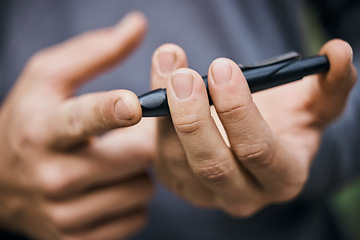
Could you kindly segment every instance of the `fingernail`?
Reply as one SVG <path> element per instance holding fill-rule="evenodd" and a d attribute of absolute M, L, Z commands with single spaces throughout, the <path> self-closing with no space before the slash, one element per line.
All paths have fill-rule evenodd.
<path fill-rule="evenodd" d="M 226 61 L 222 59 L 216 59 L 211 65 L 211 71 L 212 77 L 215 83 L 219 85 L 221 85 L 225 84 L 230 81 L 230 80 L 232 76 L 232 70 L 230 64 Z"/>
<path fill-rule="evenodd" d="M 173 72 L 175 70 L 176 54 L 174 51 L 168 50 L 160 50 L 158 54 L 158 63 L 159 69 L 162 74 L 169 74 Z"/>
<path fill-rule="evenodd" d="M 119 98 L 117 102 L 115 104 L 114 110 L 117 117 L 121 120 L 130 120 L 132 119 L 132 115 L 131 112 L 128 107 L 124 100 L 121 98 Z"/>
<path fill-rule="evenodd" d="M 193 74 L 185 70 L 180 70 L 173 74 L 171 80 L 174 91 L 177 98 L 181 99 L 185 99 L 191 96 L 193 91 L 194 83 L 194 78 Z"/>

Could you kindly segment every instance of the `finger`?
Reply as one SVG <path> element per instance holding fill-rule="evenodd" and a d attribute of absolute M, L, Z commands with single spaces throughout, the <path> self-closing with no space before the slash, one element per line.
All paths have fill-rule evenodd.
<path fill-rule="evenodd" d="M 133 125 L 139 122 L 141 118 L 141 106 L 135 94 L 129 91 L 121 90 L 97 93 L 92 93 L 69 99 L 62 103 L 58 109 L 54 109 L 47 119 L 46 125 L 44 134 L 43 132 L 44 140 L 48 145 L 60 148 L 65 148 L 89 138 L 89 137 L 99 135 L 115 128 L 126 127 Z"/>
<path fill-rule="evenodd" d="M 175 131 L 170 117 L 162 117 L 157 119 L 158 134 L 157 143 L 159 147 L 158 156 L 155 162 L 156 172 L 162 182 L 168 187 L 183 197 L 191 197 L 193 203 L 202 206 L 209 206 L 210 191 L 194 176 L 188 163 L 182 146 Z M 151 78 L 152 80 L 152 88 L 165 88 L 167 80 L 176 69 L 187 66 L 187 59 L 184 50 L 175 44 L 164 44 L 157 49 L 154 54 L 152 60 Z"/>
<path fill-rule="evenodd" d="M 162 117 L 157 119 L 157 126 L 159 134 L 157 138 L 157 143 L 160 148 L 159 155 L 156 161 L 157 170 L 160 174 L 163 181 L 168 186 L 172 186 L 179 190 L 181 183 L 174 179 L 174 175 L 178 177 L 185 175 L 187 176 L 191 173 L 184 153 L 181 144 L 173 127 L 172 122 L 170 117 Z M 155 51 L 152 58 L 152 65 L 151 72 L 152 88 L 165 88 L 167 81 L 176 69 L 187 66 L 187 59 L 184 50 L 175 44 L 164 44 Z"/>
<path fill-rule="evenodd" d="M 328 42 L 322 47 L 319 53 L 321 55 L 325 55 L 328 57 L 330 64 L 330 70 L 326 73 L 306 79 L 308 83 L 308 88 L 306 88 L 309 98 L 306 107 L 317 117 L 316 121 L 322 128 L 340 114 L 344 108 L 350 91 L 355 83 L 357 76 L 356 70 L 352 62 L 353 54 L 351 47 L 349 44 L 341 40 L 336 39 Z"/>
<path fill-rule="evenodd" d="M 164 44 L 157 48 L 152 57 L 151 78 L 151 85 L 153 89 L 160 88 L 165 88 L 168 79 L 175 70 L 179 68 L 186 67 L 187 65 L 187 60 L 186 55 L 183 49 L 177 45 L 173 44 Z"/>
<path fill-rule="evenodd" d="M 80 84 L 124 59 L 139 43 L 145 33 L 146 27 L 146 20 L 144 16 L 137 12 L 129 14 L 115 26 L 86 33 L 58 45 L 45 50 L 35 55 L 29 65 L 32 74 L 37 74 L 36 79 L 40 85 L 51 86 L 51 90 L 66 96 L 72 95 Z"/>
<path fill-rule="evenodd" d="M 102 221 L 117 216 L 125 215 L 132 212 L 137 209 L 143 208 L 147 203 L 152 195 L 153 189 L 150 179 L 147 175 L 143 175 L 138 177 L 112 185 L 97 189 L 84 195 L 61 202 L 51 202 L 46 205 L 48 215 L 55 225 L 64 232 L 77 232 L 101 224 Z"/>
<path fill-rule="evenodd" d="M 216 59 L 211 65 L 209 71 L 209 90 L 214 103 L 215 108 L 228 136 L 232 149 L 236 150 L 237 156 L 241 159 L 245 159 L 255 154 L 262 155 L 269 147 L 273 140 L 272 132 L 262 118 L 256 106 L 253 102 L 246 80 L 238 66 L 232 61 L 228 59 Z"/>
<path fill-rule="evenodd" d="M 173 72 L 178 68 L 187 67 L 187 60 L 186 55 L 183 49 L 178 46 L 174 44 L 164 44 L 157 49 L 154 53 L 152 57 L 151 78 L 151 85 L 153 89 L 161 88 L 165 88 L 168 80 Z M 159 134 L 160 134 L 158 140 L 161 147 L 168 142 L 174 143 L 176 142 L 177 136 L 173 128 L 172 123 L 170 117 L 162 117 L 157 119 L 157 123 Z"/>
<path fill-rule="evenodd" d="M 143 173 L 149 165 L 151 159 L 153 155 L 153 147 L 150 141 L 146 138 L 141 139 L 141 135 L 137 134 L 138 137 L 132 137 L 126 133 L 115 133 L 100 139 L 95 139 L 88 146 L 74 152 L 56 154 L 52 153 L 48 156 L 44 156 L 31 166 L 36 177 L 34 180 L 37 188 L 41 192 L 48 198 L 56 200 L 69 198 L 83 193 L 90 189 L 135 177 Z"/>
<path fill-rule="evenodd" d="M 275 152 L 283 152 L 280 145 L 269 127 L 263 119 L 255 104 L 253 103 L 251 94 L 245 79 L 239 67 L 232 61 L 228 59 L 217 59 L 211 65 L 209 71 L 209 89 L 215 108 L 227 134 L 231 147 L 237 159 L 252 175 L 261 188 L 268 188 L 277 189 L 283 186 L 284 181 L 292 178 L 291 174 L 297 174 L 295 170 L 300 168 L 295 163 L 291 166 L 288 166 L 286 159 L 277 155 L 274 158 Z"/>
<path fill-rule="evenodd" d="M 234 207 L 237 208 L 244 203 L 249 204 L 246 200 L 253 199 L 252 203 L 257 202 L 254 187 L 233 157 L 233 154 L 227 146 L 217 128 L 213 119 L 210 114 L 209 104 L 204 82 L 200 75 L 191 70 L 185 69 L 181 69 L 176 71 L 168 81 L 167 87 L 168 101 L 174 126 L 185 151 L 191 168 L 201 181 L 213 191 L 217 197 L 215 200 L 226 209 Z"/>
<path fill-rule="evenodd" d="M 146 211 L 142 209 L 125 216 L 121 216 L 105 223 L 103 225 L 96 227 L 87 229 L 79 233 L 69 234 L 64 234 L 62 239 L 67 240 L 80 240 L 84 239 L 91 240 L 96 240 L 101 239 L 108 240 L 125 239 L 131 235 L 141 230 L 144 226 L 146 222 Z"/>
<path fill-rule="evenodd" d="M 353 65 L 352 61 L 353 57 L 353 52 L 351 47 L 348 43 L 341 40 L 336 39 L 328 42 L 323 46 L 319 52 L 320 55 L 326 55 L 330 62 L 330 71 L 323 75 L 324 79 L 320 80 L 320 84 L 323 84 L 322 89 L 325 92 L 329 92 L 329 94 L 337 94 L 342 95 L 338 90 L 349 91 L 355 82 Z"/>

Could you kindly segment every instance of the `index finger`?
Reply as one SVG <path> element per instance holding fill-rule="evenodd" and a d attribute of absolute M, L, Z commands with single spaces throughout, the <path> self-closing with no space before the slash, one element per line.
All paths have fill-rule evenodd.
<path fill-rule="evenodd" d="M 195 175 L 216 195 L 215 199 L 216 203 L 232 214 L 237 214 L 241 216 L 253 211 L 255 207 L 261 200 L 258 188 L 244 168 L 241 167 L 236 160 L 233 153 L 228 147 L 222 137 L 213 119 L 210 114 L 209 102 L 204 82 L 200 75 L 194 71 L 187 69 L 180 69 L 173 74 L 172 78 L 168 80 L 167 89 L 169 106 L 175 129 L 185 151 L 190 166 Z"/>
<path fill-rule="evenodd" d="M 172 72 L 179 68 L 187 66 L 187 60 L 186 55 L 183 49 L 178 46 L 174 44 L 164 44 L 157 49 L 154 53 L 152 58 L 151 79 L 151 84 L 153 89 L 160 88 L 165 88 L 167 80 L 171 76 Z M 157 141 L 160 147 L 161 146 L 165 153 L 169 152 L 173 153 L 174 149 L 179 148 L 181 149 L 181 145 L 179 141 L 171 120 L 169 116 L 159 117 L 157 120 L 157 127 L 159 134 Z M 172 151 L 167 151 L 168 147 L 172 149 Z M 165 161 L 163 164 L 167 164 Z"/>
<path fill-rule="evenodd" d="M 146 29 L 146 19 L 141 13 L 130 13 L 115 26 L 96 30 L 85 33 L 75 37 L 65 42 L 41 51 L 34 56 L 27 67 L 27 74 L 31 74 L 38 86 L 43 86 L 51 90 L 51 94 L 60 94 L 62 98 L 72 96 L 79 86 L 96 75 L 106 70 L 122 60 L 139 44 L 143 37 Z"/>

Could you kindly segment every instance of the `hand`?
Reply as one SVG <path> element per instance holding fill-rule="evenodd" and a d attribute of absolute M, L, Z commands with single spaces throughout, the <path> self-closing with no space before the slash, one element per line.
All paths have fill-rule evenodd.
<path fill-rule="evenodd" d="M 182 197 L 199 206 L 220 208 L 232 215 L 239 217 L 245 217 L 253 214 L 266 205 L 292 200 L 299 194 L 307 180 L 312 160 L 319 147 L 319 143 L 324 127 L 340 115 L 345 106 L 348 95 L 356 79 L 356 72 L 352 62 L 352 50 L 348 44 L 340 40 L 333 40 L 324 45 L 319 53 L 329 57 L 331 67 L 328 73 L 307 77 L 300 81 L 251 95 L 245 79 L 239 67 L 229 59 L 217 59 L 210 66 L 208 74 L 210 94 L 215 107 L 211 116 L 207 95 L 203 81 L 199 74 L 192 70 L 184 68 L 179 70 L 174 69 L 187 66 L 185 53 L 178 47 L 173 45 L 166 45 L 157 50 L 153 58 L 152 74 L 153 88 L 166 87 L 172 122 L 169 116 L 158 120 L 158 157 L 156 163 L 156 170 L 163 183 Z"/>
<path fill-rule="evenodd" d="M 106 133 L 110 130 L 134 125 L 141 120 L 141 109 L 138 99 L 132 92 L 121 90 L 92 93 L 76 97 L 73 96 L 79 86 L 89 79 L 119 62 L 139 43 L 146 29 L 146 21 L 141 14 L 131 13 L 116 26 L 87 33 L 56 46 L 37 53 L 28 63 L 16 84 L 3 105 L 0 114 L 0 203 L 0 226 L 19 231 L 37 239 L 116 239 L 123 238 L 136 231 L 144 224 L 146 218 L 145 209 L 152 193 L 152 185 L 146 173 L 146 169 L 153 155 L 152 141 L 147 140 L 152 136 L 151 127 L 144 128 L 147 122 L 135 127 L 116 130 Z"/>

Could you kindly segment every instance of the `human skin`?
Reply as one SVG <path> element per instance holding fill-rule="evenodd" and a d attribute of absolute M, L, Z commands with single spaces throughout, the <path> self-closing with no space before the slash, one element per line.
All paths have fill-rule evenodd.
<path fill-rule="evenodd" d="M 183 69 L 173 73 L 178 68 L 187 66 L 185 53 L 177 46 L 169 44 L 160 47 L 153 56 L 152 77 L 153 87 L 167 87 L 172 118 L 158 118 L 157 159 L 152 161 L 154 154 L 154 127 L 151 120 L 130 128 L 116 129 L 136 125 L 141 119 L 141 106 L 133 93 L 123 90 L 94 93 L 73 97 L 79 86 L 125 58 L 141 39 L 146 27 L 146 22 L 140 14 L 132 14 L 117 26 L 88 33 L 38 53 L 30 60 L 0 110 L 0 226 L 24 233 L 36 239 L 116 239 L 123 238 L 140 229 L 145 221 L 145 208 L 152 192 L 152 185 L 145 171 L 150 162 L 155 162 L 157 173 L 164 183 L 184 198 L 197 205 L 220 208 L 233 215 L 241 217 L 251 215 L 267 204 L 291 200 L 300 192 L 306 180 L 311 161 L 317 149 L 323 128 L 340 114 L 345 105 L 348 93 L 356 78 L 348 45 L 340 41 L 330 42 L 320 53 L 327 54 L 333 67 L 328 74 L 304 79 L 304 81 L 268 91 L 251 96 L 239 69 L 228 59 L 217 60 L 210 66 L 209 77 L 210 90 L 221 124 L 215 112 L 211 118 L 206 94 L 202 80 L 193 70 Z M 231 75 L 231 80 L 225 84 L 224 78 Z M 230 65 L 231 74 L 225 72 Z"/>
<path fill-rule="evenodd" d="M 206 207 L 219 208 L 236 217 L 245 217 L 250 216 L 269 204 L 284 202 L 294 199 L 302 190 L 308 178 L 310 166 L 319 146 L 322 133 L 325 127 L 339 116 L 345 107 L 349 93 L 356 80 L 356 71 L 352 63 L 352 49 L 346 42 L 339 40 L 332 40 L 322 47 L 319 54 L 328 56 L 331 66 L 329 72 L 307 77 L 300 81 L 251 95 L 245 79 L 239 67 L 229 59 L 217 59 L 210 65 L 208 75 L 209 89 L 214 105 L 211 113 L 203 80 L 197 72 L 187 68 L 186 55 L 180 47 L 172 44 L 163 45 L 153 54 L 152 69 L 152 88 L 166 87 L 171 116 L 158 118 L 157 156 L 155 164 L 157 174 L 164 184 L 185 199 L 199 206 Z"/>
<path fill-rule="evenodd" d="M 140 42 L 146 30 L 146 20 L 140 13 L 131 13 L 115 26 L 86 33 L 53 47 L 38 52 L 30 59 L 10 93 L 2 105 L 0 111 L 0 227 L 23 233 L 35 239 L 101 239 L 105 240 L 124 238 L 139 230 L 146 221 L 146 206 L 153 192 L 153 186 L 145 171 L 154 155 L 153 148 L 153 127 L 151 122 L 143 122 L 134 127 L 128 127 L 138 123 L 141 118 L 141 108 L 135 93 L 124 90 L 91 93 L 79 96 L 74 96 L 77 89 L 88 80 L 123 60 Z"/>

